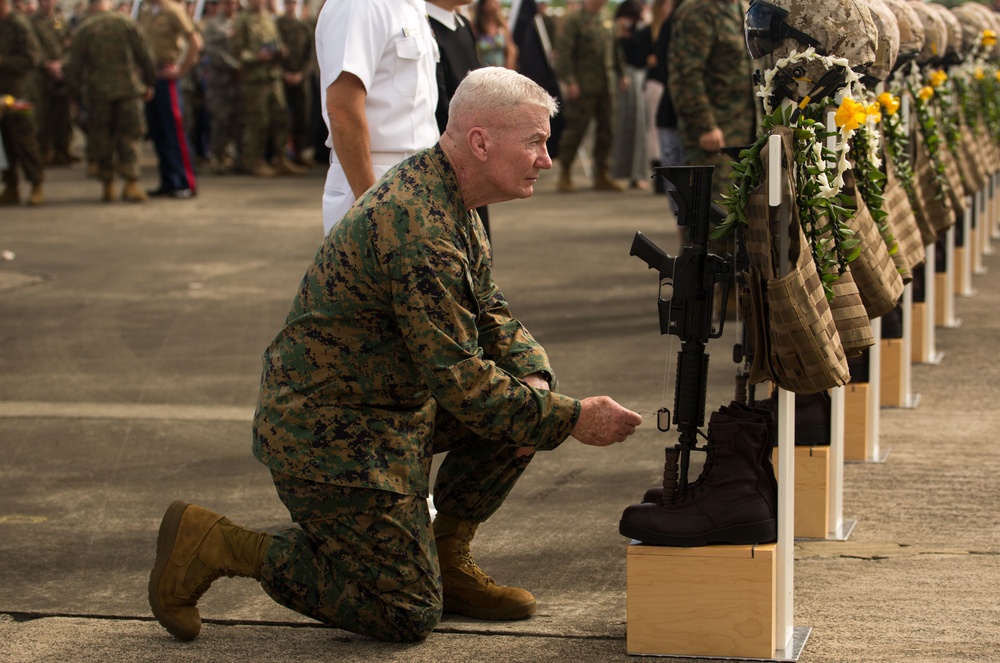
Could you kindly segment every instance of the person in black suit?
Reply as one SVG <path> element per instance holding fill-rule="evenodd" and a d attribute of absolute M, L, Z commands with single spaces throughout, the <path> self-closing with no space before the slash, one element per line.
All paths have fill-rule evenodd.
<path fill-rule="evenodd" d="M 440 131 L 444 133 L 448 118 L 448 108 L 452 97 L 459 84 L 470 71 L 481 67 L 476 50 L 475 39 L 470 24 L 466 18 L 456 11 L 457 7 L 467 4 L 472 0 L 426 0 L 427 12 L 434 35 L 440 51 L 440 59 L 437 66 L 438 104 L 435 114 Z M 476 208 L 489 239 L 490 233 L 487 206 Z"/>

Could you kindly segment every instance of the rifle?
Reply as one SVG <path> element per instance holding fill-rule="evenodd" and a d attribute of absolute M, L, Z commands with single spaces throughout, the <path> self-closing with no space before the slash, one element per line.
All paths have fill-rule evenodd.
<path fill-rule="evenodd" d="M 708 243 L 712 205 L 712 174 L 715 166 L 657 167 L 656 172 L 674 186 L 669 192 L 677 208 L 678 225 L 688 227 L 689 242 L 677 257 L 670 256 L 640 232 L 636 232 L 630 252 L 659 273 L 660 285 L 657 301 L 660 333 L 675 335 L 681 339 L 681 349 L 678 354 L 677 374 L 673 418 L 679 433 L 680 471 L 677 492 L 682 495 L 686 491 L 691 449 L 696 449 L 699 428 L 704 424 L 707 390 L 708 356 L 705 350 L 708 340 L 722 336 L 732 268 L 727 259 L 708 253 Z M 657 426 L 662 432 L 670 431 L 671 414 L 665 407 L 658 412 Z M 716 285 L 721 285 L 721 304 L 718 320 L 713 319 Z"/>

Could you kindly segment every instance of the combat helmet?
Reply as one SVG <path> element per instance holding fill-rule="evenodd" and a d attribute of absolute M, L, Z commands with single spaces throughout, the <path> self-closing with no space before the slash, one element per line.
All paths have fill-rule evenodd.
<path fill-rule="evenodd" d="M 984 30 L 991 30 L 995 33 L 1000 33 L 1000 16 L 989 8 L 976 2 L 967 2 L 955 7 L 951 10 L 958 19 L 963 29 L 963 43 L 964 53 L 968 54 L 972 52 L 972 49 L 980 43 Z M 985 55 L 992 56 L 1000 55 L 1000 42 L 993 47 L 993 52 Z"/>
<path fill-rule="evenodd" d="M 928 8 L 936 12 L 944 22 L 948 36 L 944 56 L 942 60 L 942 64 L 948 66 L 961 63 L 964 59 L 963 40 L 963 32 L 961 24 L 952 11 L 943 5 L 934 3 L 928 3 Z"/>
<path fill-rule="evenodd" d="M 926 4 L 920 0 L 909 0 L 909 6 L 914 10 L 924 27 L 925 39 L 925 44 L 915 60 L 920 64 L 937 64 L 943 59 L 947 49 L 948 30 L 943 18 Z"/>
<path fill-rule="evenodd" d="M 801 53 L 811 46 L 820 54 L 845 59 L 853 70 L 862 71 L 874 62 L 878 35 L 871 13 L 863 0 L 753 0 L 745 16 L 744 29 L 747 48 L 752 59 L 757 61 L 758 69 L 755 79 L 760 80 L 762 71 L 774 68 L 779 60 L 788 56 L 794 51 Z M 829 70 L 820 60 L 796 64 L 793 69 L 777 71 L 773 80 L 774 92 L 770 101 L 773 108 L 785 98 L 798 102 L 830 96 L 845 83 L 845 73 L 840 66 Z"/>
<path fill-rule="evenodd" d="M 866 85 L 871 85 L 886 80 L 894 67 L 900 48 L 900 32 L 896 16 L 883 0 L 867 0 L 868 7 L 878 32 L 878 41 L 874 64 L 868 67 L 862 78 Z"/>
<path fill-rule="evenodd" d="M 917 58 L 925 43 L 924 25 L 908 0 L 883 0 L 884 4 L 892 11 L 896 19 L 900 37 L 900 45 L 894 68 L 897 69 L 903 65 Z"/>

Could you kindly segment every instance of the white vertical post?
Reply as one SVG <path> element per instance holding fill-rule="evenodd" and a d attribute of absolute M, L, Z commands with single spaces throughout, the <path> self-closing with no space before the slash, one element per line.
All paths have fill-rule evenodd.
<path fill-rule="evenodd" d="M 827 534 L 834 538 L 839 538 L 842 524 L 842 507 L 844 450 L 845 387 L 838 387 L 830 390 L 831 402 L 830 457 L 829 456 L 830 470 L 829 483 L 830 499 L 828 505 L 828 514 L 831 531 Z M 826 118 L 826 130 L 832 134 L 827 140 L 827 147 L 833 151 L 837 150 L 838 136 L 834 112 L 828 112 Z"/>
<path fill-rule="evenodd" d="M 954 225 L 947 229 L 945 236 L 945 265 L 944 292 L 942 293 L 943 317 L 943 328 L 953 328 L 959 326 L 954 317 L 954 295 L 956 278 L 961 278 L 955 265 L 956 229 Z M 970 239 L 970 234 L 965 234 L 965 255 L 969 255 Z M 965 219 L 970 216 L 969 210 L 966 210 Z"/>
<path fill-rule="evenodd" d="M 911 381 L 912 375 L 912 329 L 913 289 L 911 282 L 904 287 L 903 295 L 902 314 L 903 331 L 902 348 L 903 359 L 901 370 L 901 379 L 903 386 L 903 408 L 916 408 L 919 401 L 919 394 L 913 394 Z"/>
<path fill-rule="evenodd" d="M 924 293 L 925 315 L 923 332 L 925 345 L 921 358 L 921 363 L 930 364 L 937 364 L 942 360 L 935 347 L 935 310 L 936 302 L 935 298 L 936 260 L 936 246 L 933 244 L 927 247 L 924 269 Z"/>
<path fill-rule="evenodd" d="M 974 294 L 972 287 L 972 275 L 973 271 L 972 258 L 972 243 L 973 229 L 972 221 L 973 207 L 975 211 L 977 228 L 982 228 L 986 221 L 985 217 L 982 212 L 982 207 L 983 192 L 979 192 L 973 199 L 973 204 L 968 207 L 963 215 L 962 224 L 963 224 L 964 250 L 965 257 L 963 261 L 961 273 L 957 274 L 959 291 L 964 298 Z"/>
<path fill-rule="evenodd" d="M 794 448 L 795 410 L 794 394 L 783 389 L 778 389 L 777 425 L 778 429 L 778 529 L 776 571 L 776 649 L 790 650 L 794 631 Z M 771 207 L 782 208 L 783 178 L 782 158 L 783 154 L 781 136 L 773 135 L 768 138 L 768 202 Z M 780 262 L 779 275 L 783 276 L 789 272 L 788 250 L 789 246 L 789 236 L 787 204 L 786 200 L 783 213 L 779 212 L 782 220 L 779 247 Z"/>
<path fill-rule="evenodd" d="M 869 350 L 869 359 L 868 416 L 866 435 L 868 440 L 871 440 L 871 456 L 866 460 L 878 462 L 882 459 L 879 448 L 880 421 L 881 365 L 881 348 L 882 318 L 880 317 L 871 321 L 874 339 L 874 344 Z"/>

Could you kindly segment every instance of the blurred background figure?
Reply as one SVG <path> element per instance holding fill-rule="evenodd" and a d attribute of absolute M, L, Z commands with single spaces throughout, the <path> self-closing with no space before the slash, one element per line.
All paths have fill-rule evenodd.
<path fill-rule="evenodd" d="M 514 0 L 511 6 L 510 23 L 513 41 L 518 49 L 518 71 L 538 84 L 549 94 L 559 102 L 560 110 L 563 106 L 562 95 L 555 71 L 555 61 L 556 55 L 554 47 L 557 37 L 555 20 L 542 11 L 545 3 L 538 3 L 534 0 Z M 547 146 L 550 157 L 554 160 L 559 159 L 559 145 L 565 124 L 564 114 L 560 112 L 550 120 L 550 136 L 547 142 Z"/>
<path fill-rule="evenodd" d="M 614 21 L 617 46 L 620 50 L 624 76 L 629 81 L 627 85 L 619 87 L 615 112 L 616 123 L 613 143 L 612 166 L 612 177 L 628 180 L 630 188 L 648 189 L 649 166 L 646 148 L 647 118 L 643 89 L 648 58 L 652 53 L 652 44 L 649 32 L 641 30 L 649 24 L 645 17 L 645 5 L 639 0 L 622 0 L 615 10 Z"/>
<path fill-rule="evenodd" d="M 473 16 L 473 29 L 476 39 L 476 45 L 480 63 L 484 66 L 499 66 L 517 70 L 518 62 L 518 50 L 509 32 L 506 21 L 501 10 L 499 0 L 476 0 Z"/>
<path fill-rule="evenodd" d="M 217 0 L 215 14 L 205 22 L 203 29 L 205 52 L 204 58 L 205 102 L 211 119 L 209 144 L 210 166 L 217 175 L 232 170 L 236 163 L 233 156 L 234 149 L 238 161 L 242 156 L 242 146 L 243 113 L 239 106 L 240 84 L 239 78 L 241 66 L 239 60 L 229 52 L 229 36 L 233 31 L 236 0 Z"/>
<path fill-rule="evenodd" d="M 669 90 L 669 61 L 668 52 L 670 47 L 672 16 L 682 0 L 657 0 L 653 7 L 654 51 L 653 56 L 655 60 L 650 78 L 647 82 L 647 90 L 651 84 L 661 88 L 662 92 L 659 96 L 653 120 L 657 142 L 657 149 L 653 154 L 658 154 L 659 166 L 680 166 L 686 164 L 684 146 L 678 126 L 678 119 Z M 655 183 L 658 188 L 666 188 L 663 178 L 656 178 Z M 658 16 L 660 20 L 659 29 L 656 29 Z"/>
<path fill-rule="evenodd" d="M 36 107 L 36 120 L 40 153 L 46 165 L 68 165 L 79 162 L 79 158 L 70 152 L 72 129 L 69 100 L 67 96 L 63 73 L 63 69 L 70 42 L 69 26 L 55 16 L 55 0 L 39 0 L 38 7 L 31 20 L 41 50 L 42 64 L 35 77 Z"/>
<path fill-rule="evenodd" d="M 305 153 L 306 145 L 308 102 L 307 98 L 309 69 L 311 64 L 314 45 L 313 31 L 309 25 L 297 15 L 298 0 L 284 0 L 285 10 L 276 20 L 278 31 L 286 50 L 285 54 L 281 61 L 283 72 L 283 82 L 289 117 L 289 135 L 291 147 L 291 161 L 297 165 L 309 167 L 316 163 Z"/>

